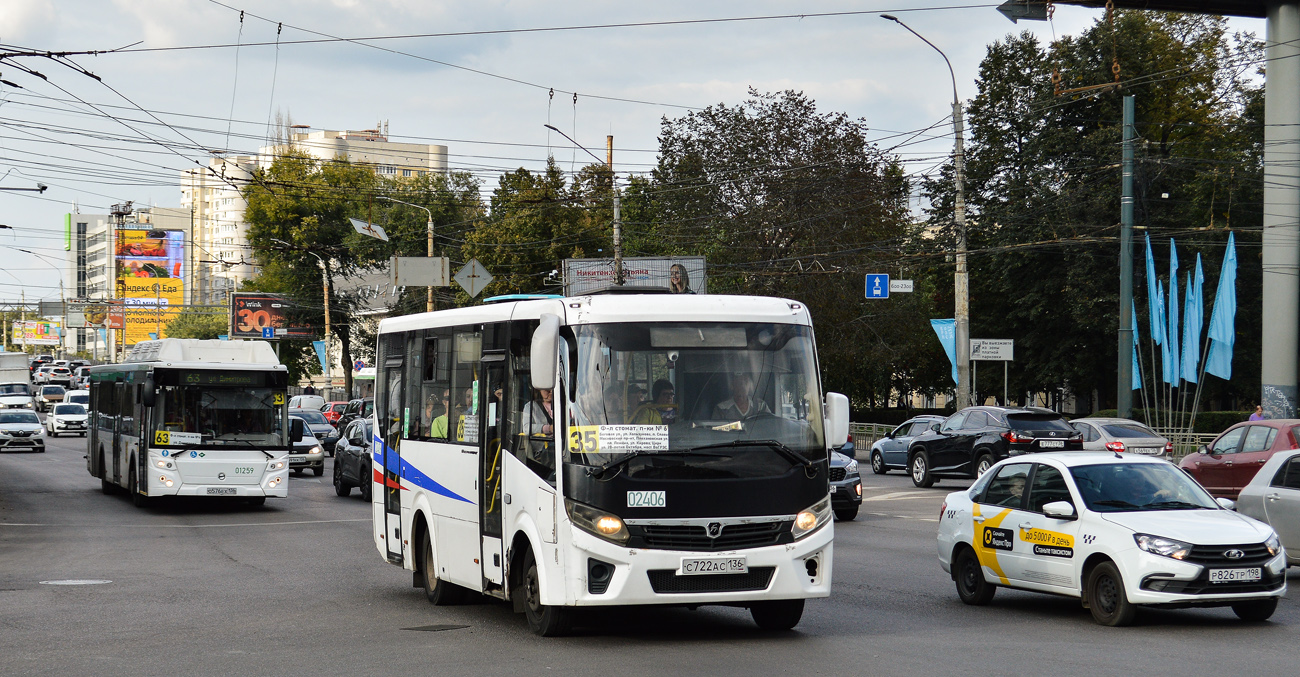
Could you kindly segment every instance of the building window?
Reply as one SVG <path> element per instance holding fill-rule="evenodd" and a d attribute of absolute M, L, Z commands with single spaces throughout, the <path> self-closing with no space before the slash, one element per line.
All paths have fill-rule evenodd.
<path fill-rule="evenodd" d="M 412 176 L 412 170 L 408 169 L 403 169 L 402 172 L 402 176 L 404 177 L 408 177 Z"/>

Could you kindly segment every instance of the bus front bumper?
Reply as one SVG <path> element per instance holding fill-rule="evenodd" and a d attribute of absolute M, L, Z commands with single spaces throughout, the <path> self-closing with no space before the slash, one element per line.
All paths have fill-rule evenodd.
<path fill-rule="evenodd" d="M 717 552 L 677 551 L 624 548 L 574 528 L 569 563 L 577 573 L 571 595 L 577 606 L 640 605 L 743 605 L 755 601 L 828 597 L 831 585 L 833 550 L 833 524 L 829 523 L 795 543 L 748 549 Z M 748 572 L 744 574 L 679 575 L 684 560 L 730 558 L 744 557 Z M 613 571 L 602 583 L 592 575 L 594 564 L 598 573 L 601 562 Z"/>

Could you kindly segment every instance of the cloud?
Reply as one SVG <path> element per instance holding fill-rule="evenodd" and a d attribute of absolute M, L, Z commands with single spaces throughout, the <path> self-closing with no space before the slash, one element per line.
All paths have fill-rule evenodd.
<path fill-rule="evenodd" d="M 7 43 L 32 46 L 38 43 L 47 43 L 53 38 L 58 25 L 59 14 L 52 0 L 6 0 L 3 9 L 0 13 L 0 39 Z"/>

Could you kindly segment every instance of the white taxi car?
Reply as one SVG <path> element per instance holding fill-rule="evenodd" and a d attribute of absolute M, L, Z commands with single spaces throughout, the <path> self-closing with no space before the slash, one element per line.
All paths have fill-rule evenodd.
<path fill-rule="evenodd" d="M 968 490 L 949 494 L 941 510 L 937 541 L 939 564 L 952 576 L 963 603 L 977 605 L 988 604 L 999 586 L 1078 597 L 1100 625 L 1119 626 L 1131 623 L 1139 606 L 1174 608 L 1228 606 L 1243 620 L 1260 621 L 1270 618 L 1286 589 L 1286 556 L 1276 533 L 1268 525 L 1232 511 L 1232 501 L 1216 500 L 1179 468 L 1162 459 L 1106 452 L 1070 452 L 1007 458 L 990 469 Z"/>

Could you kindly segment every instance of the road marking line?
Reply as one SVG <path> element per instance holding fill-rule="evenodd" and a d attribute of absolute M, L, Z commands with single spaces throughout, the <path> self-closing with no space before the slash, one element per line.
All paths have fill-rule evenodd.
<path fill-rule="evenodd" d="M 932 492 L 920 491 L 904 491 L 902 492 L 894 492 L 862 499 L 866 501 L 903 500 L 907 500 L 924 497 L 938 497 L 938 495 Z"/>
<path fill-rule="evenodd" d="M 339 523 L 370 522 L 371 518 L 357 519 L 323 520 L 256 523 L 234 523 L 183 525 L 159 525 L 153 524 L 131 525 L 126 524 L 106 525 L 87 525 L 43 523 L 0 523 L 0 527 L 37 527 L 60 528 L 171 528 L 179 529 L 257 526 L 272 526 Z"/>

